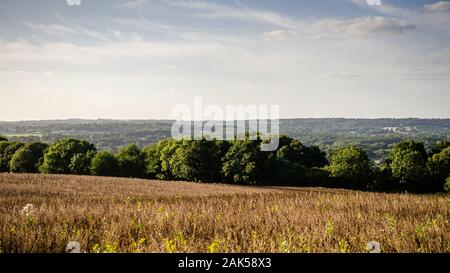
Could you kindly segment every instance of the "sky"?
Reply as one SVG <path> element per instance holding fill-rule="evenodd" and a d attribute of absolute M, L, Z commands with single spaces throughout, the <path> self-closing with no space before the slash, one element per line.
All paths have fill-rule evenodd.
<path fill-rule="evenodd" d="M 450 118 L 450 1 L 381 0 L 381 5 L 369 5 L 367 0 L 230 0 L 226 1 L 186 0 L 81 0 L 81 5 L 68 5 L 78 0 L 0 0 L 0 121 L 79 118 L 138 119 L 170 119 L 173 108 L 179 104 L 193 105 L 194 97 L 200 97 L 205 105 L 279 105 L 281 118 L 347 117 L 352 118 L 412 117 L 429 118 Z"/>

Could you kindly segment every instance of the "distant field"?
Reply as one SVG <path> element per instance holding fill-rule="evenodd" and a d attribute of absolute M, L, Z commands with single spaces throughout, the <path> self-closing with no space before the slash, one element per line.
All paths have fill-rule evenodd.
<path fill-rule="evenodd" d="M 0 174 L 0 252 L 64 252 L 66 245 L 69 241 L 79 241 L 83 252 L 366 252 L 366 244 L 373 240 L 380 242 L 383 252 L 450 252 L 450 195 L 419 195 L 371 193 L 352 191 L 303 188 L 265 188 L 179 182 L 168 182 L 131 179 L 49 175 Z M 34 210 L 22 211 L 25 204 L 33 204 Z"/>

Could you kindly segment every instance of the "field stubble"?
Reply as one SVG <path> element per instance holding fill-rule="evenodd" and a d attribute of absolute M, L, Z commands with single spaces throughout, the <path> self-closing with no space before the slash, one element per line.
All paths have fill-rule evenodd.
<path fill-rule="evenodd" d="M 383 252 L 450 252 L 450 195 L 426 195 L 388 194 L 314 188 L 266 188 L 180 182 L 168 182 L 133 179 L 54 175 L 0 174 L 0 252 L 63 252 L 69 241 L 80 241 L 82 252 L 365 252 L 368 241 L 379 241 Z M 34 205 L 24 210 L 27 204 Z"/>

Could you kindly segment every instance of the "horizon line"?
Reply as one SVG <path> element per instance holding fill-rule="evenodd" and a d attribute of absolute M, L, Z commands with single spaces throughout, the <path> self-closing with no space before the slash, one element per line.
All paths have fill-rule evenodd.
<path fill-rule="evenodd" d="M 162 118 L 59 118 L 61 119 L 55 118 L 57 119 L 28 119 L 6 120 L 0 120 L 0 123 L 31 122 L 69 121 L 83 120 L 88 121 L 176 121 L 176 119 Z M 302 120 L 313 119 L 320 120 L 318 119 L 326 120 L 324 119 L 339 120 L 379 120 L 383 119 L 400 120 L 414 119 L 421 120 L 450 120 L 450 117 L 375 117 L 377 118 L 371 117 L 287 117 L 285 118 L 279 118 L 280 121 L 285 120 Z M 212 120 L 208 119 L 200 120 L 192 120 L 180 120 L 183 121 L 241 121 L 245 121 L 243 119 L 225 120 Z M 277 120 L 275 119 L 244 119 L 246 121 L 253 120 Z"/>

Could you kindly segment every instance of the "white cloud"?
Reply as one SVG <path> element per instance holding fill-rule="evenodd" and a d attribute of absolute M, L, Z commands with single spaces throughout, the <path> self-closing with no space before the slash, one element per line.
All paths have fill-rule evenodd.
<path fill-rule="evenodd" d="M 25 22 L 25 24 L 33 30 L 41 33 L 60 38 L 66 38 L 78 33 L 78 31 L 70 27 L 63 26 L 55 24 L 44 25 L 40 24 L 33 24 L 29 22 Z"/>
<path fill-rule="evenodd" d="M 441 1 L 436 3 L 430 4 L 428 4 L 424 6 L 425 10 L 429 12 L 435 12 L 450 11 L 450 2 L 448 1 Z"/>
<path fill-rule="evenodd" d="M 263 39 L 266 40 L 285 40 L 294 36 L 298 34 L 296 31 L 282 30 L 273 30 L 275 31 L 271 31 L 265 32 L 263 34 Z"/>
<path fill-rule="evenodd" d="M 378 16 L 373 17 L 362 17 L 354 19 L 343 20 L 339 19 L 325 19 L 317 21 L 311 25 L 315 31 L 316 35 L 321 35 L 324 37 L 328 37 L 333 34 L 339 37 L 366 37 L 381 34 L 401 34 L 408 30 L 415 29 L 414 25 L 407 23 L 404 19 L 389 18 Z"/>
<path fill-rule="evenodd" d="M 104 34 L 99 32 L 88 29 L 87 29 L 76 24 L 70 23 L 57 12 L 56 11 L 56 15 L 59 20 L 68 27 L 70 27 L 96 40 L 102 41 L 106 41 L 107 39 Z"/>
<path fill-rule="evenodd" d="M 130 1 L 126 1 L 125 3 L 122 3 L 118 6 L 123 7 L 136 7 L 144 3 L 149 2 L 149 0 L 134 0 Z"/>
<path fill-rule="evenodd" d="M 95 41 L 103 42 L 126 41 L 139 41 L 143 40 L 143 36 L 136 32 L 125 32 L 117 30 L 112 29 L 108 29 L 103 32 L 102 33 L 72 24 L 67 23 L 64 19 L 63 24 L 66 25 L 50 24 L 47 25 L 43 24 L 34 24 L 29 22 L 25 22 L 25 25 L 32 29 L 35 32 L 55 37 L 61 41 L 82 40 L 80 41 L 86 40 L 86 36 L 91 38 Z"/>
<path fill-rule="evenodd" d="M 205 1 L 164 1 L 169 6 L 161 5 L 161 0 L 131 2 L 137 7 L 135 13 L 128 9 L 122 16 L 80 17 L 67 13 L 52 22 L 27 19 L 28 32 L 20 33 L 22 40 L 3 38 L 0 43 L 0 93 L 6 97 L 4 104 L 15 105 L 21 101 L 20 90 L 26 90 L 30 105 L 34 104 L 34 97 L 40 96 L 30 91 L 42 88 L 61 91 L 57 103 L 64 106 L 68 100 L 65 94 L 76 94 L 80 99 L 76 103 L 78 108 L 88 109 L 84 114 L 93 117 L 164 117 L 165 110 L 169 115 L 173 102 L 189 99 L 194 95 L 201 95 L 213 102 L 230 104 L 239 103 L 279 103 L 289 115 L 345 115 L 362 115 L 369 113 L 391 113 L 389 107 L 381 109 L 381 105 L 397 102 L 411 92 L 416 92 L 415 99 L 419 100 L 425 96 L 422 92 L 447 94 L 450 71 L 450 52 L 447 48 L 449 39 L 445 13 L 433 13 L 420 9 L 407 13 L 397 9 L 385 9 L 385 16 L 347 17 L 336 17 L 325 19 L 305 19 L 290 17 L 271 11 L 252 9 L 235 2 L 220 5 Z M 61 108 L 52 112 L 59 117 L 80 115 L 80 111 Z M 157 2 L 161 12 L 156 17 L 148 8 Z M 92 101 L 95 107 L 86 107 L 84 101 L 95 94 L 97 99 Z M 37 108 L 31 108 L 27 115 L 41 117 Z M 0 108 L 1 116 L 10 112 Z M 214 19 L 222 19 L 221 24 L 215 24 Z M 47 92 L 40 97 L 53 97 Z M 360 109 L 354 108 L 354 104 L 362 105 Z M 379 105 L 373 105 L 374 100 L 379 101 Z M 280 96 L 281 90 L 287 94 Z"/>
<path fill-rule="evenodd" d="M 285 28 L 290 29 L 294 29 L 298 27 L 297 23 L 293 20 L 286 16 L 283 16 L 275 12 L 262 10 L 253 9 L 246 6 L 237 1 L 233 2 L 239 6 L 222 5 L 200 0 L 178 0 L 174 1 L 164 0 L 160 0 L 168 5 L 182 8 L 195 9 L 204 12 L 196 15 L 200 17 L 212 19 L 219 19 L 224 18 L 261 22 Z"/>

